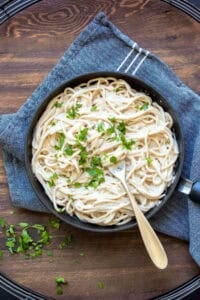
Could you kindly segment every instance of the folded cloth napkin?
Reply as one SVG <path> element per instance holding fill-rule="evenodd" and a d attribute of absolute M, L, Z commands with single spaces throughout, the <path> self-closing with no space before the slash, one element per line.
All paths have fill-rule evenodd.
<path fill-rule="evenodd" d="M 24 164 L 24 143 L 29 123 L 34 112 L 43 99 L 55 88 L 63 82 L 83 73 L 105 70 L 125 72 L 136 76 L 158 90 L 169 102 L 173 107 L 180 119 L 181 125 L 183 129 L 185 141 L 185 158 L 183 171 L 182 175 L 195 181 L 200 175 L 200 155 L 198 151 L 200 148 L 200 128 L 199 124 L 200 114 L 200 98 L 190 89 L 184 84 L 180 80 L 170 69 L 170 68 L 157 57 L 146 50 L 141 48 L 138 44 L 122 33 L 109 21 L 103 13 L 99 13 L 89 25 L 84 30 L 73 43 L 54 68 L 17 113 L 9 115 L 1 115 L 0 120 L 0 141 L 3 151 L 3 156 L 8 179 L 10 193 L 13 205 L 36 211 L 46 211 L 35 194 L 28 180 Z M 192 202 L 185 196 L 176 191 L 173 196 L 163 208 L 151 221 L 155 229 L 163 233 L 185 240 L 189 240 L 190 246 L 190 252 L 196 262 L 200 265 L 200 205 Z"/>

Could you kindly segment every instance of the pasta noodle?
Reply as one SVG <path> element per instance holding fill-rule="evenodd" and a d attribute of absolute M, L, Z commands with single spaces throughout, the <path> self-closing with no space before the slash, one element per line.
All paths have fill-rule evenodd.
<path fill-rule="evenodd" d="M 39 120 L 35 129 L 32 144 L 33 155 L 32 160 L 32 168 L 34 173 L 52 202 L 56 211 L 65 212 L 72 216 L 76 216 L 82 221 L 104 226 L 119 225 L 129 222 L 134 216 L 132 207 L 120 181 L 109 172 L 109 167 L 121 160 L 125 160 L 126 166 L 126 179 L 131 192 L 137 201 L 141 210 L 145 212 L 159 204 L 165 194 L 166 188 L 173 182 L 174 174 L 174 167 L 178 154 L 178 148 L 175 137 L 171 129 L 173 124 L 172 118 L 159 104 L 155 102 L 147 95 L 135 90 L 124 80 L 112 78 L 95 78 L 74 88 L 68 87 L 61 93 L 51 100 Z"/>

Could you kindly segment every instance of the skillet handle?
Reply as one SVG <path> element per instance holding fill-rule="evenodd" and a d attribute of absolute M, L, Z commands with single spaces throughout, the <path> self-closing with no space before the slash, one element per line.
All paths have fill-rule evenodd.
<path fill-rule="evenodd" d="M 192 186 L 189 196 L 192 201 L 200 204 L 200 181 L 197 181 L 193 183 Z"/>
<path fill-rule="evenodd" d="M 190 180 L 186 179 L 182 177 L 179 182 L 177 189 L 182 193 L 188 195 L 189 197 L 192 201 L 200 204 L 200 180 L 193 182 Z"/>

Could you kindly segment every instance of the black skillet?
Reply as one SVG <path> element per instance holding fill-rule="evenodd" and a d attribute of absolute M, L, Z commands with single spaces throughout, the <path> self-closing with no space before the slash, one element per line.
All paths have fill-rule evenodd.
<path fill-rule="evenodd" d="M 118 226 L 100 226 L 82 222 L 77 217 L 68 215 L 67 213 L 58 213 L 54 208 L 52 203 L 46 195 L 42 186 L 33 173 L 31 168 L 32 150 L 32 138 L 34 129 L 41 115 L 44 111 L 48 103 L 57 95 L 64 91 L 65 87 L 74 87 L 93 78 L 100 77 L 111 77 L 120 78 L 128 82 L 132 88 L 145 93 L 151 97 L 155 101 L 167 112 L 173 117 L 173 126 L 172 130 L 175 134 L 179 150 L 179 155 L 174 170 L 175 177 L 173 182 L 167 189 L 164 197 L 158 206 L 156 206 L 150 210 L 145 214 L 148 219 L 156 214 L 172 195 L 175 189 L 177 189 L 183 193 L 188 194 L 191 199 L 196 202 L 200 202 L 200 182 L 196 182 L 194 183 L 189 180 L 181 178 L 181 174 L 184 160 L 184 144 L 182 130 L 178 119 L 172 107 L 156 90 L 149 86 L 144 82 L 132 76 L 123 73 L 115 72 L 96 72 L 82 75 L 72 79 L 64 83 L 58 87 L 43 101 L 34 114 L 28 130 L 25 146 L 25 161 L 27 173 L 33 188 L 40 200 L 49 211 L 64 222 L 81 229 L 98 232 L 113 232 L 130 229 L 137 225 L 136 220 L 134 219 L 126 224 Z"/>

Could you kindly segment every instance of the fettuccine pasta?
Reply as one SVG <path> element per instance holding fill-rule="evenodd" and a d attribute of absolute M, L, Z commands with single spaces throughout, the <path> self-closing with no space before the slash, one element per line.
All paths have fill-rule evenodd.
<path fill-rule="evenodd" d="M 35 175 L 43 187 L 50 200 L 53 204 L 56 211 L 63 212 L 77 217 L 82 221 L 104 226 L 119 225 L 129 222 L 134 216 L 133 209 L 120 181 L 109 172 L 109 167 L 124 159 L 126 163 L 126 179 L 131 192 L 137 201 L 142 211 L 146 212 L 160 202 L 165 194 L 166 188 L 173 182 L 174 174 L 174 166 L 179 153 L 175 137 L 171 129 L 173 124 L 172 118 L 158 103 L 154 102 L 148 95 L 134 90 L 128 83 L 121 79 L 109 78 L 95 78 L 74 88 L 68 87 L 60 94 L 50 101 L 46 109 L 40 118 L 35 129 L 32 144 L 33 153 L 32 168 Z"/>

